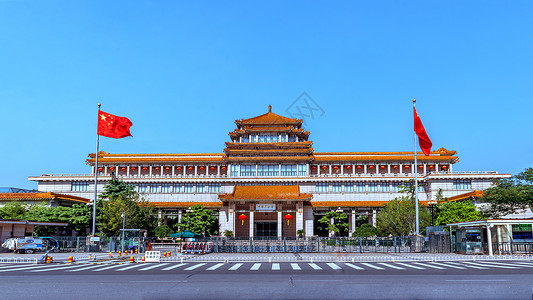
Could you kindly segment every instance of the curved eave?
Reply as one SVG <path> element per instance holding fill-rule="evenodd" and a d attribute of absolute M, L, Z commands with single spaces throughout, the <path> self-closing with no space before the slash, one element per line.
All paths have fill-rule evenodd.
<path fill-rule="evenodd" d="M 329 156 L 321 157 L 315 153 L 314 157 L 314 161 L 318 163 L 323 162 L 343 162 L 350 161 L 348 162 L 369 161 L 414 161 L 414 156 L 406 156 L 402 155 L 396 156 L 377 156 L 379 155 L 371 156 Z M 438 161 L 440 162 L 444 161 L 450 163 L 454 163 L 458 161 L 458 157 L 442 156 L 417 156 L 418 161 Z"/>
<path fill-rule="evenodd" d="M 26 201 L 35 201 L 58 200 L 69 201 L 81 203 L 85 204 L 90 202 L 90 200 L 86 198 L 69 195 L 63 194 L 59 194 L 51 192 L 46 192 L 42 193 L 0 193 L 0 200 Z"/>
<path fill-rule="evenodd" d="M 384 207 L 390 201 L 310 201 L 310 205 L 313 207 L 368 207 Z M 420 204 L 426 206 L 428 205 L 428 201 L 419 201 Z"/>
<path fill-rule="evenodd" d="M 149 202 L 149 204 L 158 208 L 167 208 L 171 207 L 182 208 L 190 207 L 196 205 L 200 205 L 206 207 L 222 207 L 224 203 L 220 202 Z"/>
<path fill-rule="evenodd" d="M 99 158 L 98 164 L 104 163 L 111 164 L 136 163 L 157 163 L 161 164 L 170 163 L 207 163 L 220 163 L 224 161 L 223 155 L 219 157 L 200 157 L 190 158 L 186 157 L 158 158 L 156 157 L 152 158 L 148 157 L 144 158 Z M 94 165 L 95 159 L 87 159 L 86 163 L 90 165 Z"/>
<path fill-rule="evenodd" d="M 251 161 L 255 162 L 260 161 L 270 162 L 283 161 L 308 161 L 312 160 L 312 156 L 275 156 L 269 157 L 261 156 L 259 157 L 228 157 L 224 160 L 227 162 L 244 162 Z"/>

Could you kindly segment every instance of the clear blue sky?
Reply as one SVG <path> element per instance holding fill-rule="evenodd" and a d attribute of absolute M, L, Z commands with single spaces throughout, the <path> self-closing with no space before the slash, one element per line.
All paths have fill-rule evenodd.
<path fill-rule="evenodd" d="M 307 125 L 316 151 L 411 151 L 413 147 L 412 97 L 418 99 L 417 109 L 436 150 L 441 147 L 457 150 L 460 160 L 453 170 L 492 170 L 514 174 L 533 165 L 532 113 L 533 109 L 533 1 L 326 1 L 77 1 L 58 1 L 0 0 L 0 85 L 1 159 L 0 186 L 36 188 L 37 184 L 27 180 L 27 176 L 51 173 L 90 173 L 84 162 L 88 153 L 95 152 L 97 103 L 102 102 L 102 111 L 131 118 L 133 137 L 118 140 L 101 138 L 101 150 L 113 153 L 174 153 L 221 152 L 236 119 L 251 117 L 265 113 L 270 103 L 275 113 L 287 115 L 286 109 L 305 90 L 325 112 L 322 116 L 316 115 Z"/>

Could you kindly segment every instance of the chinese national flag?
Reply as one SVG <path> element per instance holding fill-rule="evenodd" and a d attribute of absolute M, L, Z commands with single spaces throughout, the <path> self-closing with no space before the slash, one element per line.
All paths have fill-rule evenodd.
<path fill-rule="evenodd" d="M 116 116 L 102 111 L 98 111 L 98 124 L 97 133 L 98 135 L 113 138 L 123 138 L 128 136 L 132 136 L 129 130 L 133 123 L 128 119 L 129 118 Z"/>
<path fill-rule="evenodd" d="M 431 152 L 432 143 L 427 134 L 423 126 L 419 116 L 417 113 L 416 108 L 412 107 L 414 108 L 414 130 L 417 135 L 419 139 L 419 143 L 420 147 L 425 155 L 429 157 L 430 150 Z"/>

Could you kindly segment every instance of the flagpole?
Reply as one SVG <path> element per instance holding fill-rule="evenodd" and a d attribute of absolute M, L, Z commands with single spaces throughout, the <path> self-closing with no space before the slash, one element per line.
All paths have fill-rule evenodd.
<path fill-rule="evenodd" d="M 96 146 L 95 165 L 94 169 L 95 177 L 94 191 L 93 206 L 93 219 L 92 229 L 92 233 L 93 237 L 95 235 L 96 227 L 96 212 L 97 192 L 98 168 L 98 160 L 99 146 L 99 142 L 98 127 L 97 130 L 97 137 Z M 99 113 L 101 105 L 99 102 L 98 105 L 98 111 Z M 97 128 L 98 126 L 99 116 L 98 112 L 97 122 Z"/>
<path fill-rule="evenodd" d="M 418 179 L 417 172 L 418 168 L 417 163 L 417 135 L 415 130 L 414 133 L 414 162 L 415 182 L 415 186 L 414 184 L 415 192 L 415 204 L 416 224 L 416 234 L 418 237 L 419 233 L 419 216 L 418 185 Z M 415 108 L 416 99 L 413 99 L 413 108 Z"/>

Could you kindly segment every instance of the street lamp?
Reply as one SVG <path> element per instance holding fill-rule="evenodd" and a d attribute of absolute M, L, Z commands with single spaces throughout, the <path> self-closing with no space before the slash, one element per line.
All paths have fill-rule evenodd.
<path fill-rule="evenodd" d="M 339 231 L 338 236 L 340 236 L 340 227 L 341 217 L 341 213 L 343 213 L 343 209 L 342 211 L 341 207 L 337 207 L 339 208 L 334 212 L 337 212 L 338 214 L 338 227 Z"/>
<path fill-rule="evenodd" d="M 125 231 L 124 233 L 125 225 L 125 212 L 123 212 L 122 211 L 121 216 L 123 220 L 122 233 L 122 252 L 124 251 L 124 247 Z"/>

